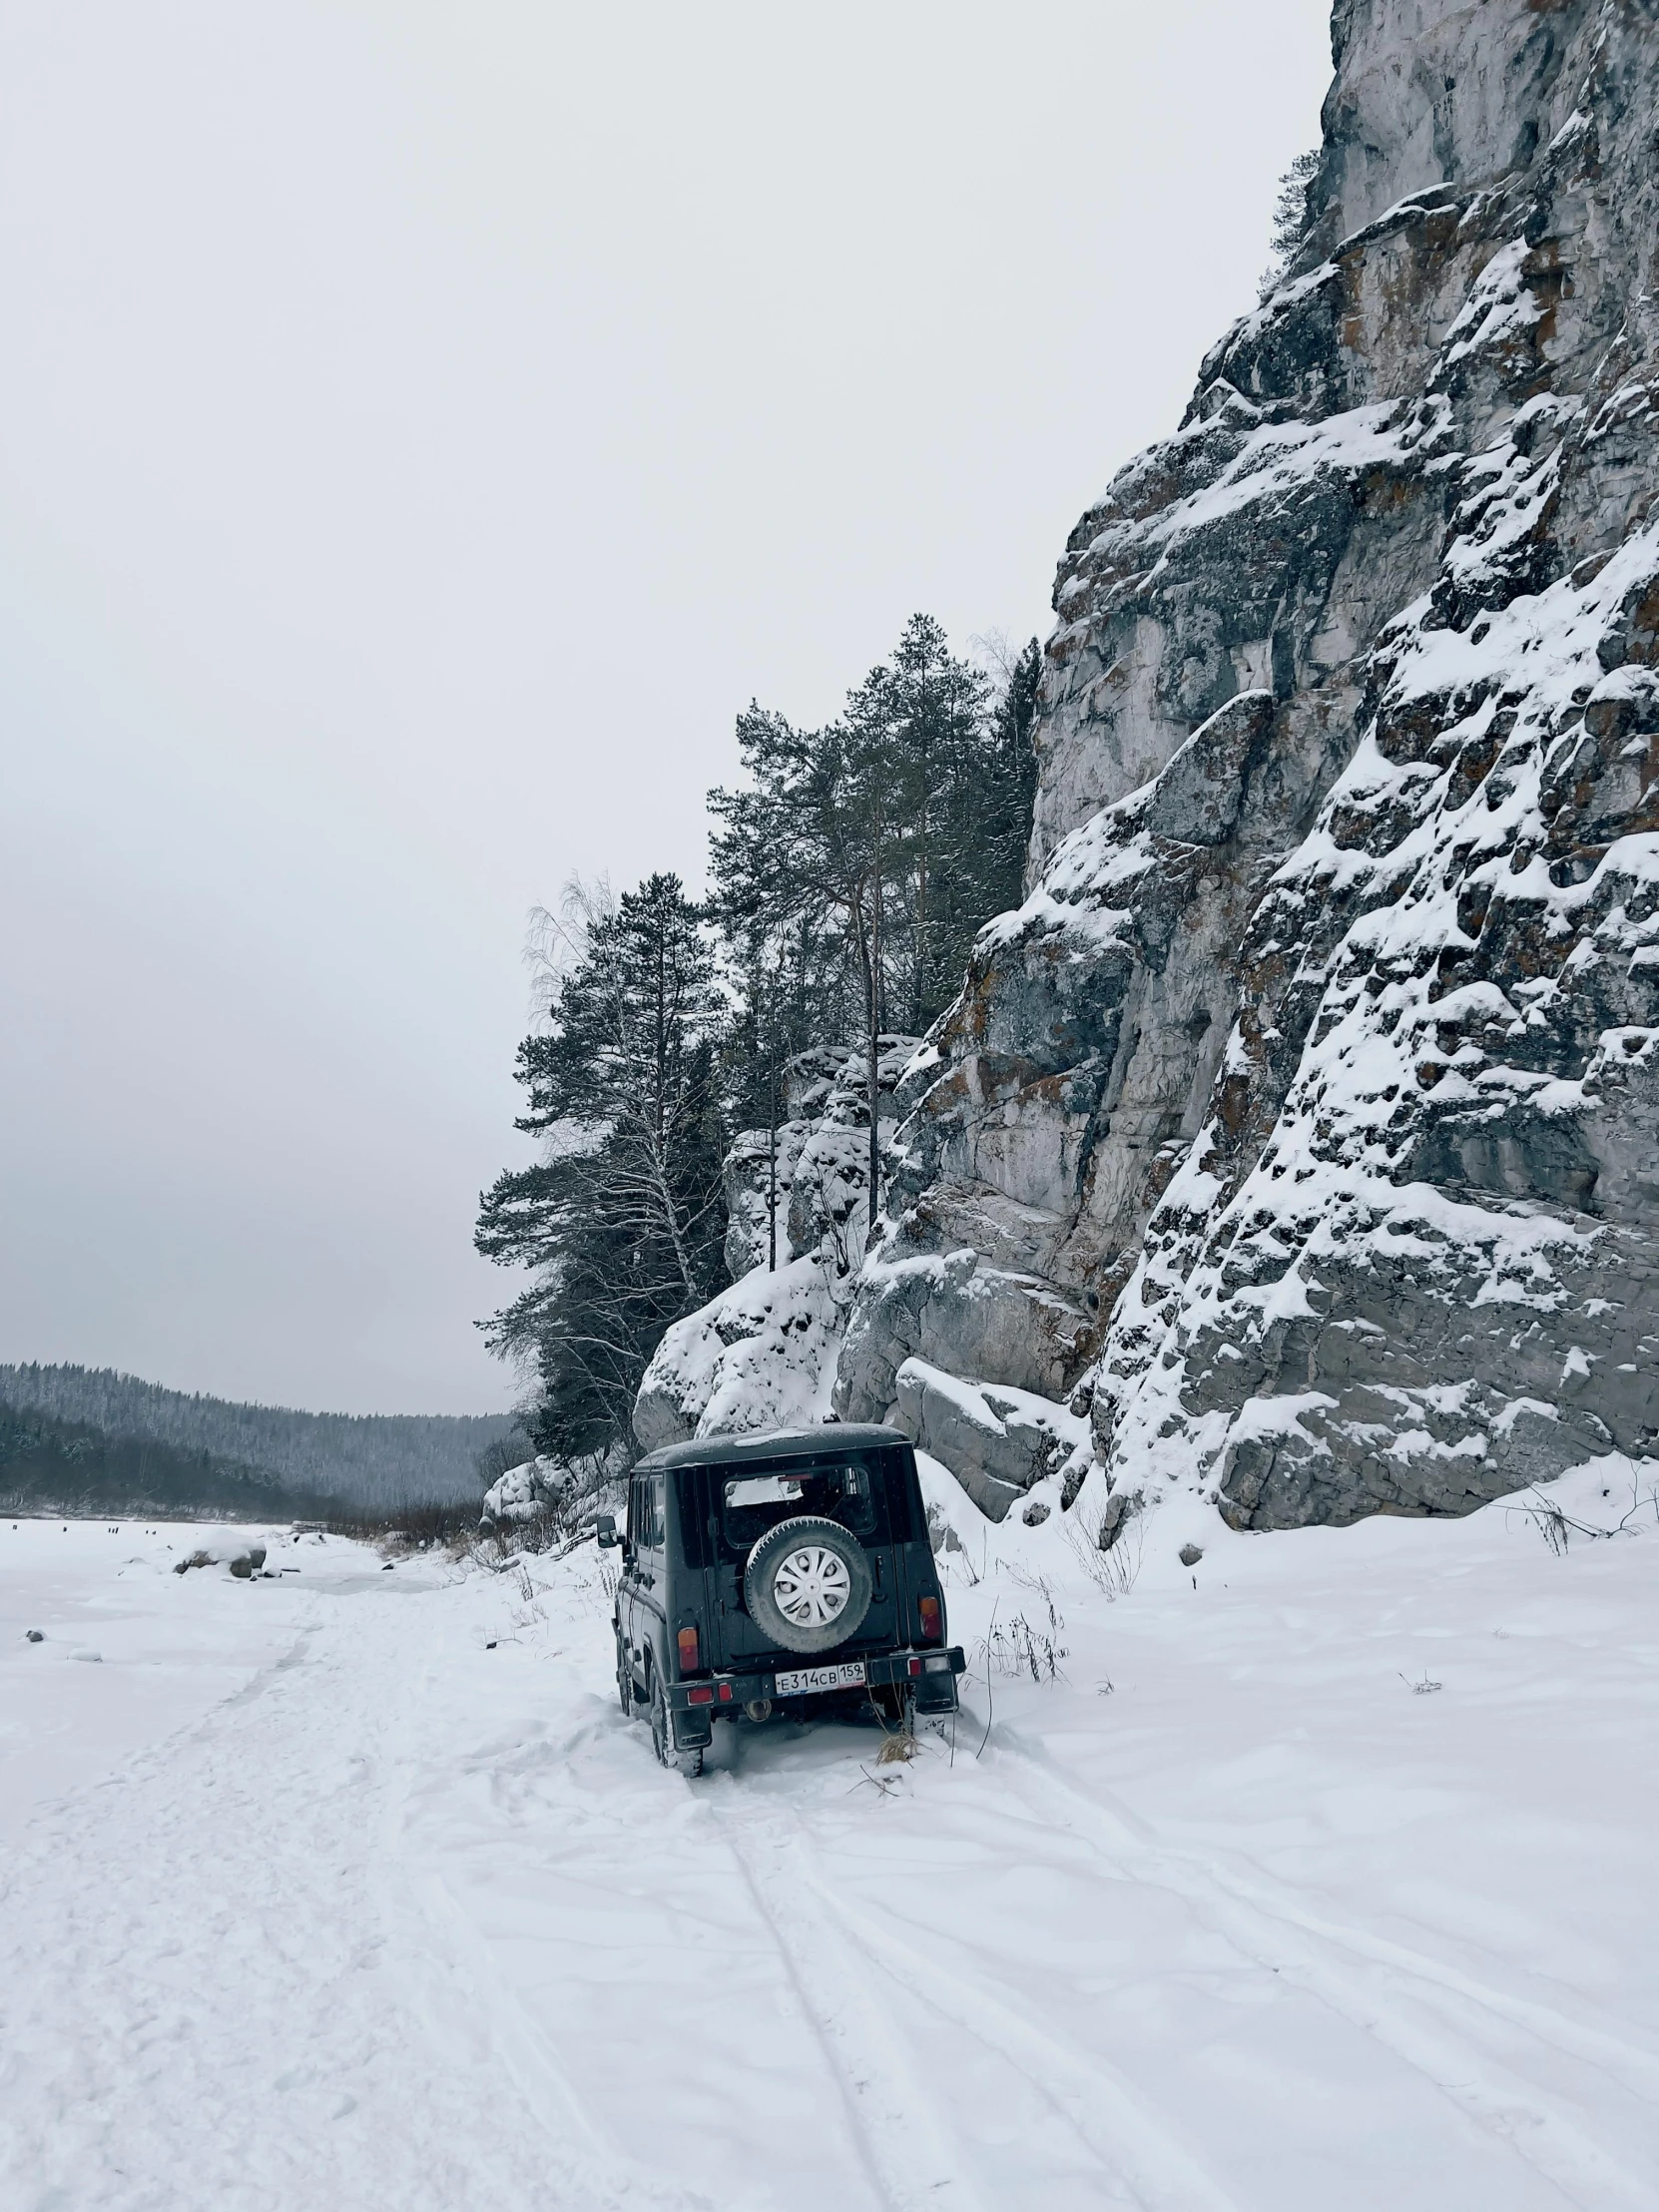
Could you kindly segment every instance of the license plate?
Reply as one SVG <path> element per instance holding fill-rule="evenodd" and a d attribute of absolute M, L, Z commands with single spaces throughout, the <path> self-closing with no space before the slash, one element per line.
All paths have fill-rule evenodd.
<path fill-rule="evenodd" d="M 775 1677 L 776 1694 L 783 1696 L 827 1691 L 864 1685 L 866 1678 L 864 1662 L 860 1661 L 779 1672 Z"/>

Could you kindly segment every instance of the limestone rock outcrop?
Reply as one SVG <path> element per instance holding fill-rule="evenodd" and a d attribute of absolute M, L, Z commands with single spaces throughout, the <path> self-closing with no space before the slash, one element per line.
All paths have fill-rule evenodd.
<path fill-rule="evenodd" d="M 1046 1475 L 1062 1475 L 1062 1501 L 1068 1504 L 1083 1480 L 1090 1458 L 1088 1424 L 1039 1394 L 988 1385 L 973 1385 L 911 1357 L 898 1369 L 895 1380 L 897 1397 L 888 1418 L 950 1470 L 989 1519 L 1000 1522 Z M 1025 1518 L 1037 1523 L 1052 1510 L 1046 1501 L 1035 1500 L 1025 1508 Z"/>
<path fill-rule="evenodd" d="M 868 1068 L 864 1047 L 818 1047 L 791 1060 L 782 1072 L 787 1119 L 777 1133 L 776 1165 L 769 1131 L 740 1134 L 724 1165 L 729 1218 L 725 1257 L 735 1282 L 706 1306 L 670 1328 L 648 1367 L 635 1407 L 635 1438 L 645 1451 L 703 1434 L 754 1431 L 812 1421 L 825 1416 L 841 1336 L 864 1246 L 868 1211 Z M 897 1127 L 897 1084 L 916 1053 L 918 1039 L 896 1034 L 877 1038 L 877 1140 L 889 1145 Z M 777 1267 L 772 1269 L 775 1219 Z"/>
<path fill-rule="evenodd" d="M 886 1234 L 859 1276 L 834 1390 L 843 1417 L 882 1417 L 906 1363 L 1089 1407 L 1096 1449 L 1119 1495 L 1197 1480 L 1237 1526 L 1459 1511 L 1594 1453 L 1659 1447 L 1659 5 L 1646 0 L 1337 0 L 1324 143 L 1304 244 L 1272 293 L 1210 353 L 1181 429 L 1127 466 L 1074 530 L 1059 570 L 1037 737 L 1041 775 L 1027 901 L 982 933 L 961 998 L 901 1078 Z"/>

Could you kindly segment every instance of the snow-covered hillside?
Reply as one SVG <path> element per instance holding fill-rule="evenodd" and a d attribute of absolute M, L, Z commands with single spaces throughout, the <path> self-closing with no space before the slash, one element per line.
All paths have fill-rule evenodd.
<path fill-rule="evenodd" d="M 965 1713 L 909 1766 L 876 1766 L 877 1734 L 772 1725 L 724 1734 L 701 1784 L 663 1772 L 614 1702 L 605 1571 L 593 1547 L 497 1576 L 310 1539 L 271 1543 L 275 1581 L 171 1570 L 202 1529 L 0 1526 L 0 2203 L 19 2212 L 494 2212 L 636 2207 L 761 2212 L 1164 2208 L 1164 2212 L 1550 2212 L 1659 2205 L 1659 1958 L 1649 1858 L 1659 1746 L 1659 1532 L 1649 1503 L 1624 1535 L 1551 1550 L 1526 1504 L 1497 1503 L 1452 1526 L 1389 1519 L 1262 1537 L 1169 1512 L 1107 1558 L 1070 1544 L 1071 1515 L 988 1524 L 941 1469 L 928 1470 L 959 1547 L 944 1550 L 953 1633 L 974 1652 Z M 1631 1504 L 1632 1469 L 1605 1461 L 1548 1493 L 1581 1520 L 1611 1527 Z"/>

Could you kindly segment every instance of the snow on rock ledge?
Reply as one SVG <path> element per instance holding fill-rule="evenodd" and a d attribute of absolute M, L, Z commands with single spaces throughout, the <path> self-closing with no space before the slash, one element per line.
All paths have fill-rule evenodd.
<path fill-rule="evenodd" d="M 976 1385 L 910 1358 L 898 1369 L 896 1422 L 920 1448 L 947 1467 L 986 1517 L 998 1523 L 1046 1475 L 1064 1471 L 1075 1475 L 1074 1494 L 1089 1463 L 1089 1423 L 1035 1393 L 991 1385 Z M 1046 1505 L 1036 1511 L 1046 1518 Z"/>
<path fill-rule="evenodd" d="M 1339 1 L 1313 232 L 1281 287 L 1213 349 L 1182 428 L 1128 465 L 1074 531 L 1058 576 L 1037 736 L 1040 778 L 1030 897 L 980 937 L 962 998 L 932 1041 L 939 1064 L 898 1135 L 891 1238 L 858 1287 L 836 1396 L 865 1410 L 910 1356 L 980 1383 L 1029 1382 L 1049 1314 L 1075 1316 L 1040 1386 L 1091 1410 L 1096 1447 L 1121 1497 L 1193 1486 L 1240 1528 L 1348 1520 L 1370 1512 L 1456 1513 L 1612 1447 L 1638 1456 L 1659 1444 L 1659 309 L 1650 261 L 1659 226 L 1659 29 L 1632 0 Z M 964 1249 L 983 1285 L 1020 1285 L 997 1325 L 946 1280 Z"/>

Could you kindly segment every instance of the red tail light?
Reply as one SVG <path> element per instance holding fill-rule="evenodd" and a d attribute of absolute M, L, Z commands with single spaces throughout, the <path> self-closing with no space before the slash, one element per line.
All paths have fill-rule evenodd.
<path fill-rule="evenodd" d="M 692 1685 L 688 1693 L 688 1704 L 695 1706 L 712 1704 L 715 1700 L 715 1690 L 712 1684 Z"/>
<path fill-rule="evenodd" d="M 936 1643 L 942 1639 L 942 1612 L 940 1600 L 935 1596 L 923 1595 L 917 1601 L 923 1640 Z"/>
<path fill-rule="evenodd" d="M 699 1671 L 700 1661 L 699 1633 L 695 1625 L 679 1629 L 677 1636 L 678 1659 L 682 1676 Z"/>

